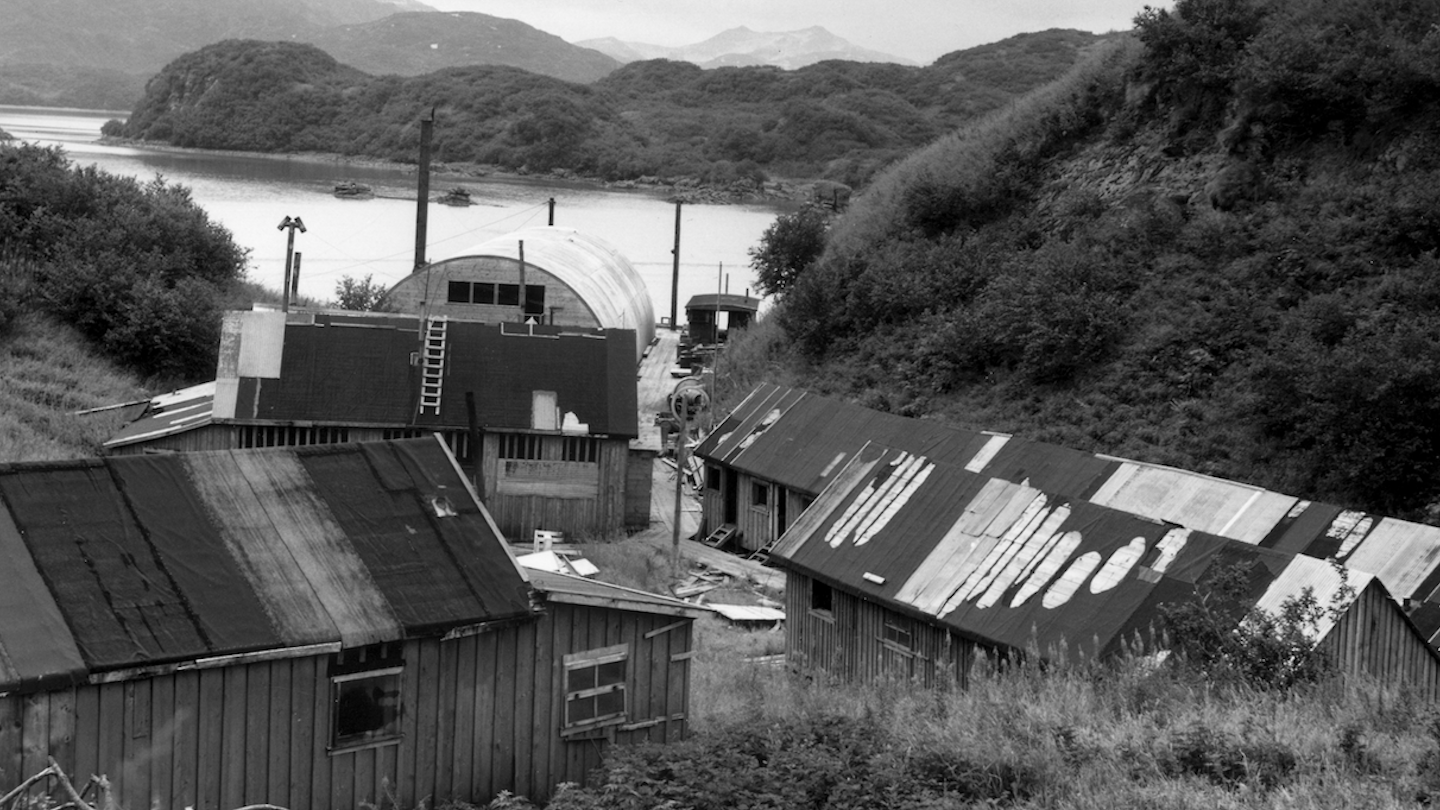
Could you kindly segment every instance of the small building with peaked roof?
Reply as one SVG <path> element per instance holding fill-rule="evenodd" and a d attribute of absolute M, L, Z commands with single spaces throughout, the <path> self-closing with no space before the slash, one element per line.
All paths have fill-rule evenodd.
<path fill-rule="evenodd" d="M 505 534 L 522 539 L 537 529 L 562 531 L 574 536 L 615 536 L 648 522 L 651 456 L 629 446 L 639 434 L 632 331 L 509 323 L 492 324 L 399 314 L 255 311 L 226 313 L 215 383 L 156 398 L 143 417 L 123 429 L 104 444 L 110 454 L 287 446 L 393 439 L 440 433 L 473 476 L 491 513 Z"/>
<path fill-rule="evenodd" d="M 186 807 L 215 810 L 262 804 L 295 807 L 418 806 L 427 801 L 482 804 L 504 789 L 543 801 L 560 781 L 581 781 L 611 743 L 676 740 L 686 733 L 692 624 L 700 609 L 671 598 L 520 568 L 447 447 L 434 437 L 390 442 L 148 455 L 0 466 L 0 702 L 0 793 L 7 793 L 55 759 L 68 774 L 105 774 L 122 807 Z"/>
<path fill-rule="evenodd" d="M 770 553 L 771 562 L 786 570 L 787 648 L 794 664 L 820 667 L 851 679 L 903 678 L 934 685 L 966 676 L 979 655 L 1021 653 L 1059 661 L 1112 657 L 1154 639 L 1163 606 L 1193 600 L 1197 587 L 1223 567 L 1242 566 L 1250 586 L 1241 611 L 1254 607 L 1277 615 L 1285 602 L 1310 594 L 1322 611 L 1307 633 L 1340 672 L 1408 686 L 1432 699 L 1440 695 L 1440 657 L 1375 575 L 1183 527 L 976 472 L 914 453 L 867 443 L 837 471 L 813 505 L 791 527 Z"/>
<path fill-rule="evenodd" d="M 519 323 L 527 321 L 557 326 L 631 330 L 635 340 L 635 364 L 655 337 L 655 317 L 650 293 L 638 271 L 617 249 L 599 237 L 572 228 L 542 226 L 527 228 L 489 240 L 427 265 L 395 284 L 384 296 L 384 304 L 394 310 L 419 315 L 445 315 L 453 318 L 494 323 Z"/>

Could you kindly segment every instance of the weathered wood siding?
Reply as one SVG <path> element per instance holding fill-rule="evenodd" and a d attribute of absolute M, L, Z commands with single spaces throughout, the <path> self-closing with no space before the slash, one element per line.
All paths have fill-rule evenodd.
<path fill-rule="evenodd" d="M 1361 592 L 1319 646 L 1333 663 L 1346 675 L 1365 675 L 1387 685 L 1405 685 L 1415 689 L 1429 699 L 1440 697 L 1440 664 L 1422 636 L 1381 589 L 1372 584 Z"/>
<path fill-rule="evenodd" d="M 657 451 L 634 448 L 628 450 L 626 474 L 624 523 L 627 529 L 643 529 L 650 524 L 654 463 L 657 456 Z"/>
<path fill-rule="evenodd" d="M 794 571 L 787 572 L 786 611 L 787 653 L 793 666 L 818 668 L 844 681 L 865 682 L 887 679 L 907 680 L 930 688 L 957 684 L 964 686 L 975 657 L 978 646 L 947 631 L 837 589 L 831 589 L 831 607 L 829 611 L 815 609 L 811 603 L 814 580 Z M 908 647 L 886 639 L 885 625 L 888 621 L 910 633 L 911 643 Z"/>
<path fill-rule="evenodd" d="M 598 450 L 596 462 L 562 461 L 560 436 L 540 436 L 541 458 L 516 460 L 500 458 L 500 443 L 504 434 L 487 433 L 484 439 L 484 502 L 498 526 L 507 537 L 520 541 L 528 540 L 536 529 L 562 531 L 571 539 L 624 536 L 629 447 L 625 439 L 596 439 Z"/>
<path fill-rule="evenodd" d="M 404 643 L 400 742 L 330 754 L 331 688 L 328 656 L 314 656 L 191 671 L 25 695 L 0 696 L 0 794 L 47 766 L 50 755 L 81 782 L 93 774 L 106 774 L 121 805 L 132 810 L 161 807 L 225 810 L 259 802 L 317 810 L 352 810 L 365 804 L 381 805 L 388 785 L 400 808 L 458 800 L 483 804 L 503 789 L 543 801 L 560 781 L 583 781 L 609 742 L 674 741 L 686 734 L 691 623 L 666 616 L 551 603 L 541 620 L 450 640 L 412 640 Z M 563 739 L 563 655 L 617 644 L 629 645 L 628 722 L 592 739 Z"/>

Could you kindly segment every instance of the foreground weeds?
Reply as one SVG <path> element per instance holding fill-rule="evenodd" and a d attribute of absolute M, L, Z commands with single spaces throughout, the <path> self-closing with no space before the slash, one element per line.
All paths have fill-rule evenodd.
<path fill-rule="evenodd" d="M 711 661 L 697 660 L 693 737 L 671 746 L 614 747 L 587 786 L 563 785 L 548 806 L 556 810 L 680 808 L 1019 808 L 1412 807 L 1440 800 L 1440 712 L 1403 691 L 1332 681 L 1282 692 L 1213 685 L 1182 671 L 1132 662 L 1101 670 L 1023 671 L 971 677 L 968 689 L 940 692 L 894 683 L 859 688 L 772 667 L 736 663 L 739 658 L 720 652 Z"/>

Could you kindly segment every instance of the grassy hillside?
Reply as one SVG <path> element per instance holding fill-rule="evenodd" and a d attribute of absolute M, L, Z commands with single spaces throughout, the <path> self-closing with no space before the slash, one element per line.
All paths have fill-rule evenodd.
<path fill-rule="evenodd" d="M 121 409 L 79 416 L 76 412 L 136 400 L 146 396 L 138 379 L 97 356 L 90 345 L 74 330 L 44 316 L 32 314 L 17 318 L 0 336 L 0 377 L 7 381 L 0 389 L 0 462 L 39 461 L 99 455 L 101 445 L 124 424 L 125 414 Z"/>
<path fill-rule="evenodd" d="M 144 99 L 118 134 L 186 146 L 263 151 L 326 151 L 415 162 L 420 115 L 435 110 L 434 158 L 444 162 L 492 164 L 508 169 L 544 172 L 558 169 L 616 181 L 652 176 L 697 178 L 715 184 L 739 183 L 751 186 L 766 176 L 825 178 L 851 184 L 865 184 L 877 169 L 977 115 L 1004 105 L 1023 91 L 1063 74 L 1099 38 L 1076 31 L 1053 31 L 1019 36 L 998 46 L 953 54 L 928 68 L 829 61 L 792 72 L 766 67 L 702 69 L 690 64 L 660 60 L 630 64 L 590 85 L 574 84 L 508 67 L 480 66 L 447 69 L 417 77 L 368 76 L 312 47 L 290 43 L 224 42 L 178 58 L 150 82 Z"/>
<path fill-rule="evenodd" d="M 932 417 L 1221 475 L 1308 497 L 1430 520 L 1440 507 L 1440 227 L 1440 45 L 1440 4 L 1304 0 L 1181 0 L 1172 11 L 1142 12 L 1134 39 L 1112 43 L 1058 82 L 939 140 L 886 171 L 831 228 L 824 254 L 786 295 L 756 357 L 784 369 L 787 380 L 905 414 Z"/>

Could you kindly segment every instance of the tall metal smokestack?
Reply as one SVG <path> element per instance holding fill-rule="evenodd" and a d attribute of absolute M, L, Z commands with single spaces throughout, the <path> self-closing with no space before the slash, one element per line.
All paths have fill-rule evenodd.
<path fill-rule="evenodd" d="M 417 212 L 414 257 L 414 269 L 418 271 L 426 264 L 426 250 L 430 163 L 434 113 L 434 107 L 421 118 L 420 143 L 417 196 Z"/>

